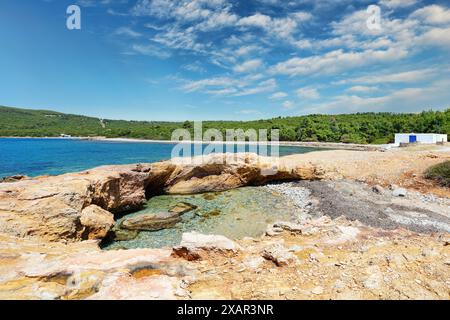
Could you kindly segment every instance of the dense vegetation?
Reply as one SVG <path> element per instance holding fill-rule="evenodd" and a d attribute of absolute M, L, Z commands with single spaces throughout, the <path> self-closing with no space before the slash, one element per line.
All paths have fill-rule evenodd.
<path fill-rule="evenodd" d="M 426 171 L 425 176 L 427 179 L 431 179 L 436 181 L 440 184 L 445 187 L 450 187 L 450 161 L 446 161 L 442 163 L 431 167 Z"/>
<path fill-rule="evenodd" d="M 378 113 L 363 113 L 339 115 L 312 115 L 296 117 L 280 117 L 266 120 L 246 121 L 203 121 L 203 129 L 215 128 L 224 133 L 226 129 L 280 129 L 280 141 L 310 141 L 372 144 L 393 142 L 394 134 L 399 132 L 436 133 L 450 134 L 450 109 L 443 111 L 425 111 L 421 113 L 413 114 Z M 64 134 L 75 136 L 97 136 L 170 140 L 173 129 L 180 128 L 193 129 L 193 123 L 188 121 L 182 122 L 132 121 L 111 120 L 40 110 L 32 110 L 4 107 L 0 107 L 0 136 L 31 136 L 35 137 L 50 136 L 57 136 Z"/>

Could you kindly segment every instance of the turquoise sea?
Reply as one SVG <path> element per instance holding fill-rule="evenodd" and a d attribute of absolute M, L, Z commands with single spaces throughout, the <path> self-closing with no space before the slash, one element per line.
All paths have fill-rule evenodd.
<path fill-rule="evenodd" d="M 127 164 L 159 161 L 169 159 L 174 144 L 164 143 L 123 142 L 107 141 L 95 141 L 89 140 L 56 138 L 52 139 L 46 138 L 0 138 L 0 177 L 10 176 L 19 174 L 31 176 L 48 175 L 55 175 L 89 169 L 97 166 L 111 164 Z M 314 148 L 280 146 L 280 155 L 304 153 L 319 150 Z"/>

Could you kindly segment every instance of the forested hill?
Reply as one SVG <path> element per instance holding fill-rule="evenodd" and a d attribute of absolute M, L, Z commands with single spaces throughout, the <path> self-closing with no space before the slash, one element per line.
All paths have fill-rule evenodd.
<path fill-rule="evenodd" d="M 359 143 L 383 143 L 392 142 L 396 132 L 438 133 L 450 134 L 450 109 L 443 111 L 427 111 L 415 114 L 375 113 L 363 113 L 339 115 L 312 115 L 296 117 L 275 118 L 266 120 L 246 121 L 203 121 L 203 129 L 215 128 L 225 132 L 226 129 L 280 129 L 280 141 L 309 141 Z M 169 140 L 173 130 L 182 127 L 192 130 L 192 123 L 188 121 L 182 122 L 136 121 L 109 120 L 83 116 L 59 113 L 54 111 L 21 109 L 0 106 L 0 136 L 21 136 L 44 137 L 59 136 L 63 134 L 75 136 L 96 136 Z"/>

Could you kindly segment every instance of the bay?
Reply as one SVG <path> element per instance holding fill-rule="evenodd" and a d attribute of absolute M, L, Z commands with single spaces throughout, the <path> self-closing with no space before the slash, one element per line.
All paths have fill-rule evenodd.
<path fill-rule="evenodd" d="M 114 141 L 53 138 L 0 138 L 0 177 L 16 175 L 38 176 L 43 175 L 55 175 L 85 170 L 102 165 L 144 163 L 150 163 L 170 159 L 174 144 L 168 143 L 153 143 Z M 300 154 L 320 150 L 316 148 L 311 148 L 291 146 L 280 146 L 279 152 L 280 156 L 292 154 Z"/>

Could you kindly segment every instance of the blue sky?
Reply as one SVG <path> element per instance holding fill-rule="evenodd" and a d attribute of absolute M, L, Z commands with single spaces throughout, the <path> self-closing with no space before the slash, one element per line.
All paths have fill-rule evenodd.
<path fill-rule="evenodd" d="M 348 113 L 370 111 L 415 112 L 432 108 L 436 110 L 450 107 L 450 8 L 447 1 L 395 0 L 352 1 L 348 0 L 255 0 L 251 1 L 223 0 L 97 0 L 0 0 L 0 105 L 57 110 L 63 112 L 117 119 L 150 120 L 243 120 L 320 113 Z M 81 30 L 67 30 L 66 25 L 66 8 L 74 3 L 81 7 Z M 381 10 L 381 30 L 370 30 L 366 23 L 369 15 L 366 11 L 369 5 L 378 5 Z"/>

